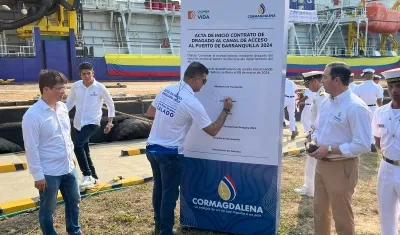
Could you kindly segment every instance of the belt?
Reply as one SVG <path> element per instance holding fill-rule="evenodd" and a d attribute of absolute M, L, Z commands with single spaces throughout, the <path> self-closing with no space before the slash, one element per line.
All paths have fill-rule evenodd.
<path fill-rule="evenodd" d="M 312 105 L 307 103 L 306 103 L 305 105 Z"/>
<path fill-rule="evenodd" d="M 382 159 L 387 162 L 393 165 L 400 166 L 400 161 L 398 160 L 393 160 L 389 159 L 384 156 L 382 156 Z"/>
<path fill-rule="evenodd" d="M 341 157 L 339 158 L 324 158 L 320 160 L 324 161 L 331 162 L 343 161 L 352 160 L 356 158 L 356 157 L 347 158 L 343 157 L 343 158 Z"/>
<path fill-rule="evenodd" d="M 376 106 L 376 104 L 370 104 L 372 105 L 367 105 L 370 107 Z"/>
<path fill-rule="evenodd" d="M 285 95 L 285 97 L 292 98 L 296 97 L 294 96 L 289 96 Z"/>

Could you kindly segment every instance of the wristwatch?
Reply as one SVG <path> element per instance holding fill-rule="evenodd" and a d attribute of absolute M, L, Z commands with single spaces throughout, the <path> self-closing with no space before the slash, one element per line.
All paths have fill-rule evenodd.
<path fill-rule="evenodd" d="M 223 110 L 226 114 L 230 114 L 230 109 L 224 108 Z"/>
<path fill-rule="evenodd" d="M 113 124 L 112 123 L 108 123 L 107 126 L 109 126 L 111 129 L 113 126 Z"/>
<path fill-rule="evenodd" d="M 332 147 L 330 145 L 328 148 L 328 154 L 332 154 Z"/>

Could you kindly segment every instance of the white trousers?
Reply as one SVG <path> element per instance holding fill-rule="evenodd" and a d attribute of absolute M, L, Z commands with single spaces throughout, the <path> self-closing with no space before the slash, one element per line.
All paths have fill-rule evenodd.
<path fill-rule="evenodd" d="M 368 106 L 371 112 L 372 112 L 372 117 L 374 114 L 374 113 L 378 106 L 377 105 L 375 106 Z M 372 134 L 371 132 L 371 144 L 375 144 L 375 139 L 373 135 Z"/>
<path fill-rule="evenodd" d="M 290 131 L 296 131 L 295 118 L 295 113 L 296 103 L 295 98 L 291 98 L 285 97 L 284 109 L 285 108 L 287 107 L 288 114 L 290 125 Z M 284 120 L 285 122 L 285 119 Z"/>
<path fill-rule="evenodd" d="M 311 127 L 311 114 L 312 106 L 311 104 L 309 105 L 305 105 L 302 111 L 301 116 L 301 121 L 304 128 L 304 132 L 307 134 L 312 130 Z"/>
<path fill-rule="evenodd" d="M 309 196 L 314 196 L 314 186 L 315 172 L 317 161 L 318 160 L 314 158 L 309 156 L 310 155 L 306 155 L 305 174 L 305 183 L 303 187 L 306 188 Z"/>
<path fill-rule="evenodd" d="M 378 206 L 379 216 L 381 227 L 381 235 L 398 235 L 399 206 L 400 190 L 400 166 L 396 166 L 386 162 L 382 159 L 379 169 L 378 175 L 377 190 Z"/>

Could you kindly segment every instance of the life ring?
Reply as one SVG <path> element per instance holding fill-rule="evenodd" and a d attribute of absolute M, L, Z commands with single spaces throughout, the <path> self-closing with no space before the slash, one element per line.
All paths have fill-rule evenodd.
<path fill-rule="evenodd" d="M 164 38 L 162 43 L 162 47 L 165 48 L 169 48 L 170 46 L 169 39 L 168 38 Z"/>

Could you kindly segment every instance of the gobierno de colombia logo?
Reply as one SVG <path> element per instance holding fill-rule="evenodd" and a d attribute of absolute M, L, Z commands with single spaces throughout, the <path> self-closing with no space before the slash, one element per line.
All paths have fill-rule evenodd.
<path fill-rule="evenodd" d="M 210 19 L 210 11 L 208 10 L 196 10 L 198 11 L 189 10 L 188 13 L 188 19 L 191 20 L 197 19 L 198 20 L 206 20 Z"/>
<path fill-rule="evenodd" d="M 276 13 L 267 13 L 267 9 L 264 4 L 265 3 L 261 3 L 258 8 L 258 14 L 254 14 L 248 15 L 248 18 L 251 19 L 271 19 L 276 17 L 275 14 Z"/>
<path fill-rule="evenodd" d="M 188 11 L 188 19 L 195 19 L 196 15 L 195 11 Z"/>
<path fill-rule="evenodd" d="M 231 176 L 228 174 L 223 177 L 218 186 L 218 194 L 222 201 L 218 200 L 212 200 L 205 198 L 195 198 L 197 197 L 192 198 L 192 203 L 200 208 L 204 209 L 213 208 L 217 211 L 226 212 L 225 210 L 235 211 L 233 212 L 242 214 L 247 212 L 248 213 L 264 214 L 262 207 L 255 205 L 244 204 L 239 202 L 233 202 L 236 198 L 237 194 L 237 190 L 236 185 Z"/>

